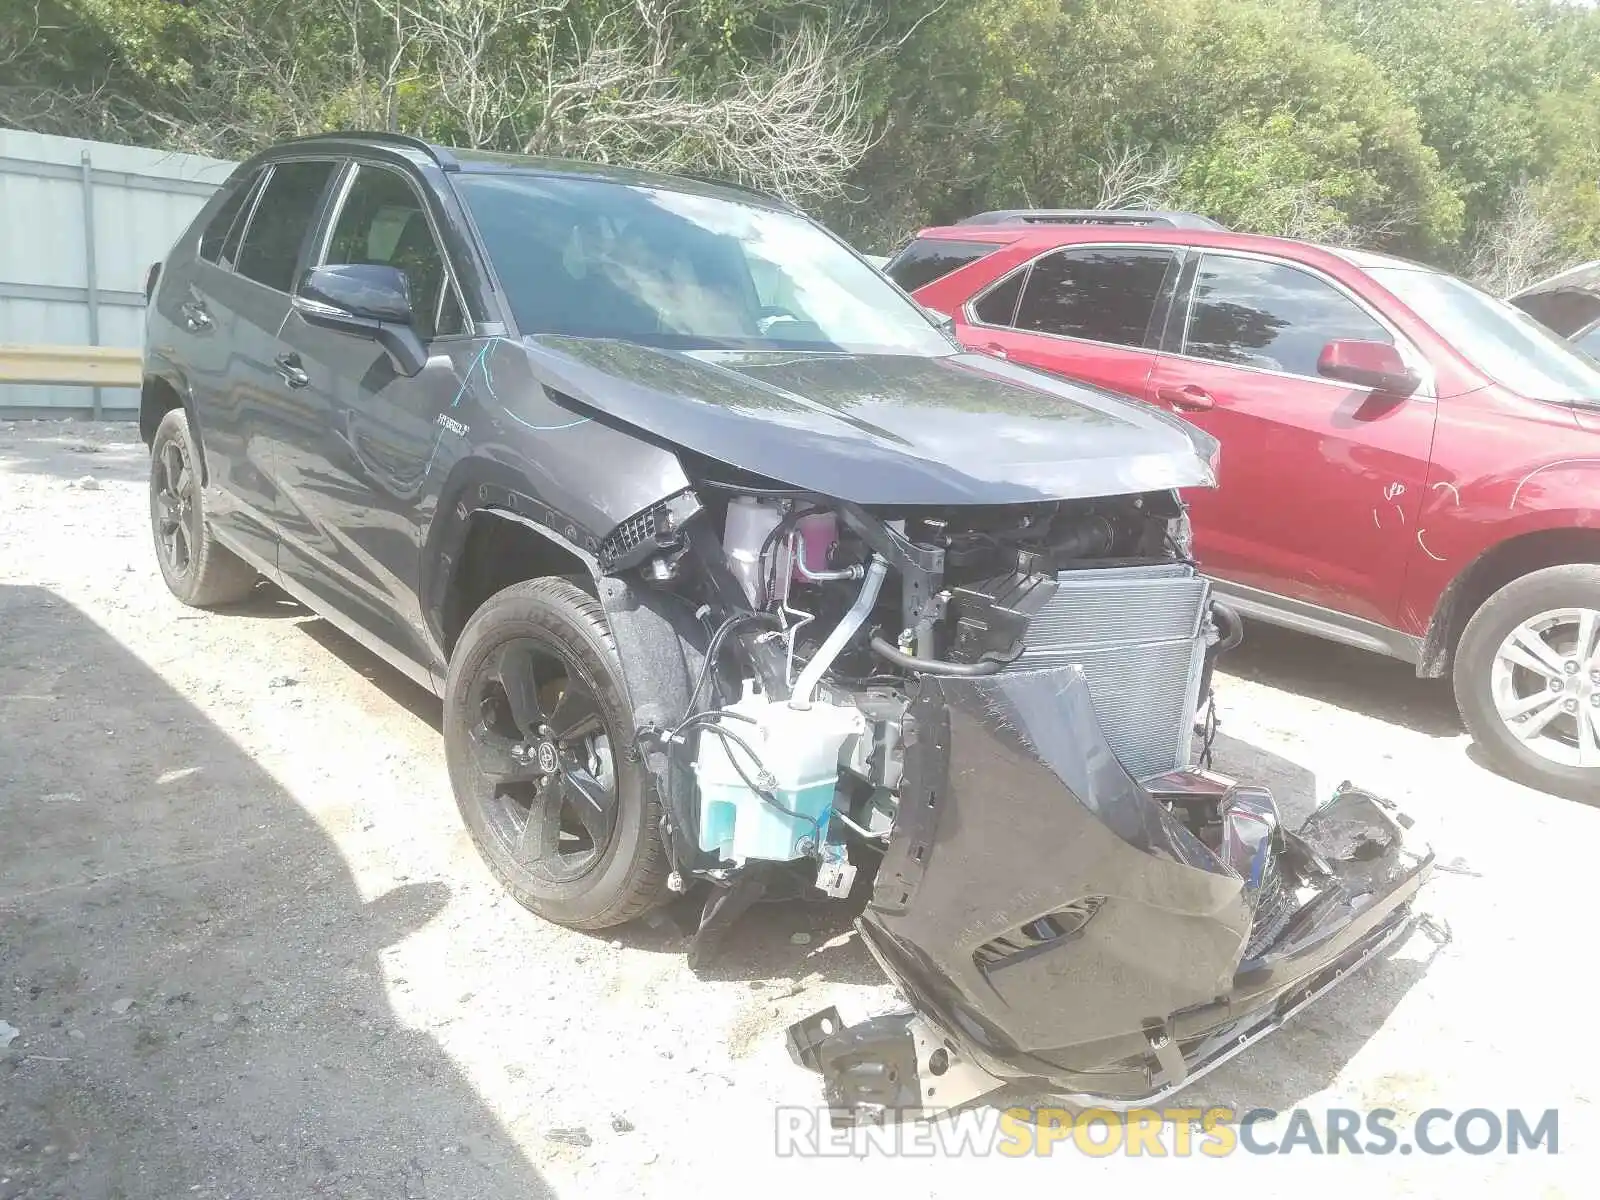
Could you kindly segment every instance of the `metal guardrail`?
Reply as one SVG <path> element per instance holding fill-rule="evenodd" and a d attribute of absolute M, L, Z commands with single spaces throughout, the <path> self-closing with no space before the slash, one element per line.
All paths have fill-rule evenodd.
<path fill-rule="evenodd" d="M 142 382 L 142 352 L 136 348 L 84 346 L 0 345 L 0 383 L 47 385 L 80 385 L 100 387 L 139 387 Z"/>

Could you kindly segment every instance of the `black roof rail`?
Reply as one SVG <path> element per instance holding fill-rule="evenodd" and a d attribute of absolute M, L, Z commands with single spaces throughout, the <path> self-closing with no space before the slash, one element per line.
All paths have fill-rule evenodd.
<path fill-rule="evenodd" d="M 304 136 L 290 140 L 287 144 L 300 144 L 322 140 L 354 142 L 380 142 L 420 151 L 427 154 L 444 171 L 456 171 L 460 169 L 459 162 L 449 148 L 432 143 L 412 135 L 388 131 L 357 130 L 353 131 L 332 131 Z"/>
<path fill-rule="evenodd" d="M 1014 209 L 989 211 L 959 220 L 958 225 L 1055 224 L 1120 225 L 1196 229 L 1225 232 L 1226 227 L 1199 214 L 1184 212 L 1152 210 L 1053 209 Z"/>

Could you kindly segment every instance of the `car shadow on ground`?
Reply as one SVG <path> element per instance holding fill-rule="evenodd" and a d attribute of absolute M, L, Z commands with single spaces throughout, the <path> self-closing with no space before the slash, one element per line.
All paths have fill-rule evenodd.
<path fill-rule="evenodd" d="M 1247 621 L 1243 644 L 1221 657 L 1219 671 L 1409 729 L 1430 737 L 1454 737 L 1463 731 L 1448 679 L 1418 679 L 1412 665 L 1378 654 L 1343 645 L 1256 620 Z"/>
<path fill-rule="evenodd" d="M 0 585 L 0 1017 L 19 1032 L 0 1053 L 0 1196 L 167 1199 L 179 1195 L 522 1198 L 551 1195 L 549 1186 L 433 1037 L 405 1026 L 391 1009 L 380 954 L 432 921 L 451 895 L 443 881 L 409 884 L 364 901 L 335 843 L 283 787 L 155 673 L 78 609 L 42 588 Z"/>

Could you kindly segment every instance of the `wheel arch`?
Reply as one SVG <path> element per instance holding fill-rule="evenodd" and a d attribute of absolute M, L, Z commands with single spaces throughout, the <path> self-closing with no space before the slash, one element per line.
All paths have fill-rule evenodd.
<path fill-rule="evenodd" d="M 595 555 L 516 511 L 489 503 L 466 513 L 459 551 L 443 567 L 442 596 L 439 608 L 439 635 L 446 659 L 451 654 L 463 629 L 483 603 L 503 588 L 532 578 L 567 577 L 595 595 L 600 572 Z"/>
<path fill-rule="evenodd" d="M 168 367 L 145 373 L 141 387 L 139 417 L 139 431 L 141 439 L 147 448 L 151 446 L 161 421 L 169 411 L 182 407 L 188 419 L 191 437 L 198 457 L 202 483 L 209 481 L 203 434 L 198 421 L 192 395 L 182 374 Z"/>
<path fill-rule="evenodd" d="M 690 605 L 680 597 L 640 584 L 631 574 L 605 574 L 595 553 L 524 513 L 486 502 L 476 507 L 456 510 L 460 533 L 450 539 L 457 552 L 439 555 L 436 576 L 440 599 L 436 612 L 443 661 L 447 663 L 464 628 L 478 609 L 503 587 L 532 578 L 557 576 L 571 579 L 599 600 L 614 641 L 637 730 L 666 727 L 683 718 L 709 642 L 709 632 Z M 674 786 L 665 756 L 650 756 L 649 769 L 670 818 L 666 830 L 675 867 L 696 857 L 695 820 L 683 788 Z"/>
<path fill-rule="evenodd" d="M 1423 642 L 1417 673 L 1422 677 L 1438 678 L 1449 673 L 1457 644 L 1471 617 L 1492 594 L 1519 577 L 1549 567 L 1582 563 L 1600 564 L 1600 528 L 1574 525 L 1563 525 L 1520 533 L 1497 542 L 1479 555 L 1447 585 L 1436 607 Z"/>

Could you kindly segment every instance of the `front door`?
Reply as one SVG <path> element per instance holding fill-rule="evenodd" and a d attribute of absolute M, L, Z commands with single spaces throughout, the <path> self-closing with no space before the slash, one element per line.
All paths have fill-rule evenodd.
<path fill-rule="evenodd" d="M 1339 339 L 1397 341 L 1389 328 L 1332 281 L 1296 265 L 1254 257 L 1206 253 L 1197 267 L 1186 320 L 1175 312 L 1176 353 L 1160 355 L 1150 381 L 1150 399 L 1212 433 L 1221 444 L 1218 487 L 1185 494 L 1191 504 L 1197 556 L 1207 574 L 1384 625 L 1393 625 L 1428 470 L 1437 405 L 1430 396 L 1394 397 L 1319 376 L 1317 364 L 1325 343 Z"/>
<path fill-rule="evenodd" d="M 281 449 L 278 465 L 287 507 L 279 565 L 285 576 L 348 618 L 353 624 L 422 667 L 434 666 L 419 605 L 421 507 L 429 474 L 458 439 L 451 427 L 439 422 L 461 382 L 450 352 L 472 350 L 459 297 L 420 194 L 400 171 L 380 164 L 356 164 L 315 264 L 374 264 L 398 266 L 408 276 L 416 331 L 429 350 L 429 362 L 415 378 L 399 374 L 385 350 L 371 338 L 312 325 L 292 312 L 282 328 L 280 349 L 289 373 L 279 384 L 284 403 L 303 415 Z"/>

